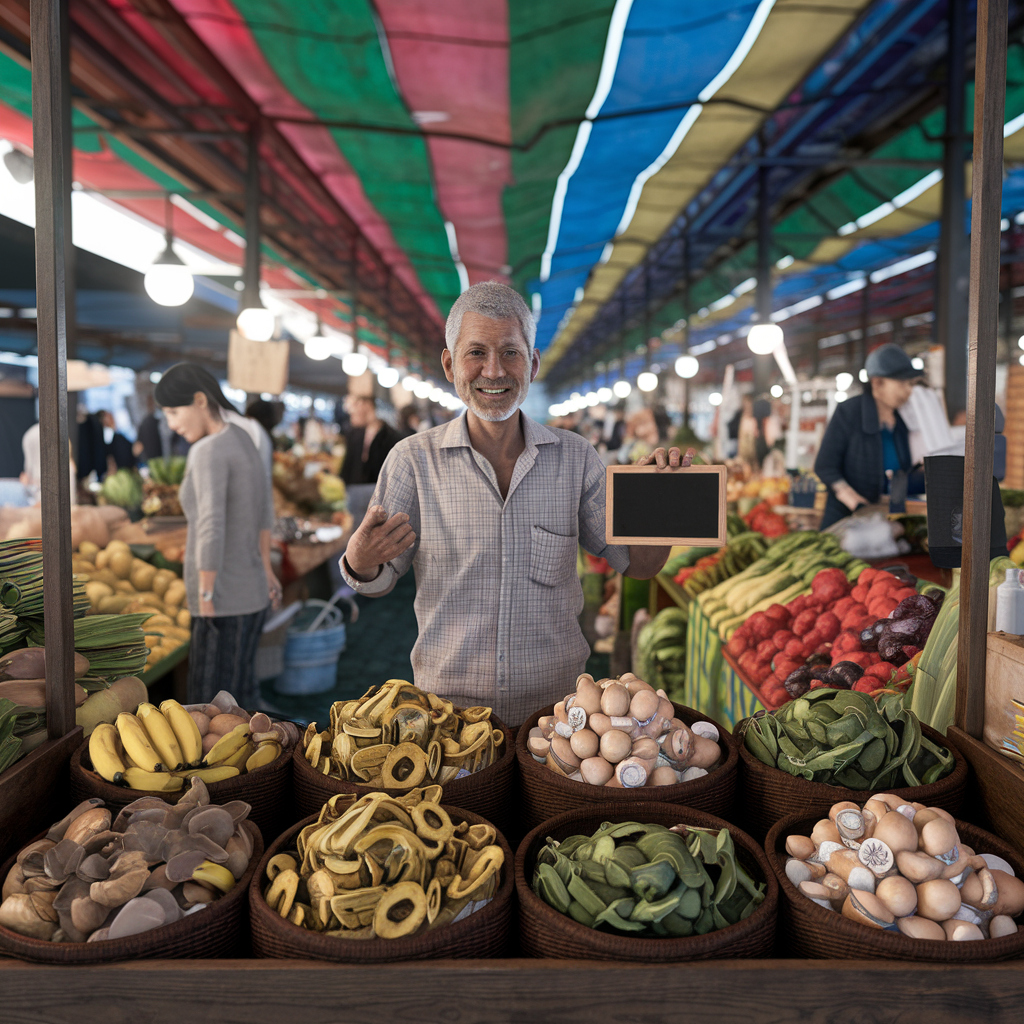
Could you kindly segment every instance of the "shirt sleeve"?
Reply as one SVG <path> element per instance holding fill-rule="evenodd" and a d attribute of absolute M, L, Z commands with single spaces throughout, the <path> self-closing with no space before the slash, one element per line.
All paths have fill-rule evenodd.
<path fill-rule="evenodd" d="M 606 538 L 606 469 L 595 449 L 587 445 L 579 512 L 579 536 L 582 547 L 595 557 L 606 559 L 615 571 L 623 573 L 628 569 L 630 559 L 628 547 L 620 545 L 608 545 Z"/>
<path fill-rule="evenodd" d="M 208 442 L 195 454 L 196 458 L 192 467 L 198 510 L 198 522 L 189 525 L 190 533 L 194 528 L 196 541 L 196 566 L 199 571 L 218 571 L 222 568 L 225 542 L 227 497 L 230 473 L 224 465 L 219 467 Z"/>
<path fill-rule="evenodd" d="M 834 490 L 835 486 L 844 481 L 843 466 L 848 434 L 845 418 L 837 408 L 824 434 L 814 466 L 814 472 L 825 485 Z"/>
<path fill-rule="evenodd" d="M 420 533 L 420 514 L 415 475 L 411 460 L 399 447 L 389 453 L 380 472 L 375 490 L 369 506 L 382 505 L 390 518 L 403 512 L 409 516 L 409 524 L 416 536 L 416 542 L 399 557 L 385 564 L 376 578 L 368 582 L 362 582 L 355 579 L 345 570 L 344 557 L 340 563 L 342 577 L 355 592 L 369 597 L 382 596 L 391 591 L 399 578 L 407 572 L 412 565 L 419 547 Z"/>

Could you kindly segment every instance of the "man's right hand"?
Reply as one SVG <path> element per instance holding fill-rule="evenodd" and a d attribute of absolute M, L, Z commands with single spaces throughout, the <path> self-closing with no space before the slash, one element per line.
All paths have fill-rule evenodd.
<path fill-rule="evenodd" d="M 848 508 L 851 512 L 856 510 L 859 506 L 868 504 L 867 500 L 864 498 L 847 483 L 842 483 L 835 487 L 834 492 L 838 500 Z"/>
<path fill-rule="evenodd" d="M 353 535 L 347 546 L 345 557 L 351 571 L 358 577 L 372 579 L 378 574 L 380 566 L 396 558 L 415 544 L 417 538 L 409 523 L 409 515 L 400 513 L 388 518 L 386 510 L 378 505 L 369 508 L 362 522 Z"/>

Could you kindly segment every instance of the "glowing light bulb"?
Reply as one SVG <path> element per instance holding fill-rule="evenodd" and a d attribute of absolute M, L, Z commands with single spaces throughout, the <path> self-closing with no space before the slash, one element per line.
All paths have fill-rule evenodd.
<path fill-rule="evenodd" d="M 356 350 L 345 355 L 342 360 L 342 368 L 345 374 L 350 377 L 357 377 L 365 373 L 368 365 L 368 360 L 366 355 Z"/>
<path fill-rule="evenodd" d="M 332 341 L 326 337 L 319 334 L 308 339 L 304 344 L 304 349 L 306 356 L 312 360 L 319 361 L 325 360 L 330 357 L 333 352 L 334 348 Z"/>
<path fill-rule="evenodd" d="M 721 405 L 723 401 L 723 396 L 717 392 L 712 392 L 708 398 L 709 404 L 716 407 Z"/>
<path fill-rule="evenodd" d="M 699 362 L 696 357 L 689 355 L 683 355 L 678 358 L 675 363 L 675 370 L 678 376 L 684 379 L 691 379 L 699 372 Z"/>
<path fill-rule="evenodd" d="M 658 378 L 656 374 L 647 371 L 640 374 L 637 379 L 637 386 L 641 391 L 648 392 L 654 391 L 658 385 Z"/>
<path fill-rule="evenodd" d="M 755 355 L 770 355 L 783 341 L 783 331 L 777 324 L 771 323 L 754 324 L 750 329 L 747 338 L 748 347 Z"/>
<path fill-rule="evenodd" d="M 612 389 L 614 396 L 620 399 L 624 399 L 629 396 L 633 388 L 627 380 L 619 380 L 614 384 Z"/>
<path fill-rule="evenodd" d="M 248 307 L 240 311 L 237 318 L 236 325 L 240 333 L 250 341 L 268 341 L 273 337 L 275 326 L 275 318 L 273 313 L 260 305 L 259 307 Z"/>
<path fill-rule="evenodd" d="M 399 381 L 400 374 L 398 370 L 390 366 L 386 366 L 379 370 L 377 376 L 379 384 L 382 388 L 389 389 L 395 386 Z"/>

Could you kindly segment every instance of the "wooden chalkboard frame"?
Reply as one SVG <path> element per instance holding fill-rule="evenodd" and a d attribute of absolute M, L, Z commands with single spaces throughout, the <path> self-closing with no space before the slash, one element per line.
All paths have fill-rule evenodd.
<path fill-rule="evenodd" d="M 646 466 L 608 466 L 606 473 L 606 541 L 610 544 L 644 545 L 655 546 L 684 546 L 721 547 L 727 545 L 727 502 L 726 491 L 727 469 L 723 466 L 694 466 L 659 470 L 656 465 Z M 718 476 L 719 488 L 718 535 L 703 537 L 677 537 L 623 536 L 613 533 L 614 495 L 615 476 L 619 474 L 714 474 Z"/>

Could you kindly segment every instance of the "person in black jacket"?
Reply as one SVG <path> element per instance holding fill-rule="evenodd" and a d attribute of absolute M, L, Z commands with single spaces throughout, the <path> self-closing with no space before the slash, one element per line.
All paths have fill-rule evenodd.
<path fill-rule="evenodd" d="M 910 397 L 914 379 L 921 375 L 900 347 L 889 343 L 869 353 L 865 367 L 869 380 L 865 392 L 838 405 L 826 430 L 814 467 L 819 479 L 830 489 L 821 526 L 822 530 L 864 505 L 877 503 L 882 495 L 888 493 L 891 479 L 898 471 L 909 474 L 912 468 L 908 428 L 897 411 Z M 918 489 L 912 485 L 911 493 Z"/>
<path fill-rule="evenodd" d="M 353 429 L 348 433 L 346 453 L 341 472 L 341 477 L 347 487 L 348 510 L 354 517 L 356 527 L 361 522 L 373 493 L 380 471 L 389 452 L 402 437 L 399 432 L 381 420 L 377 414 L 375 401 L 371 396 L 355 395 L 348 399 L 347 407 Z"/>

